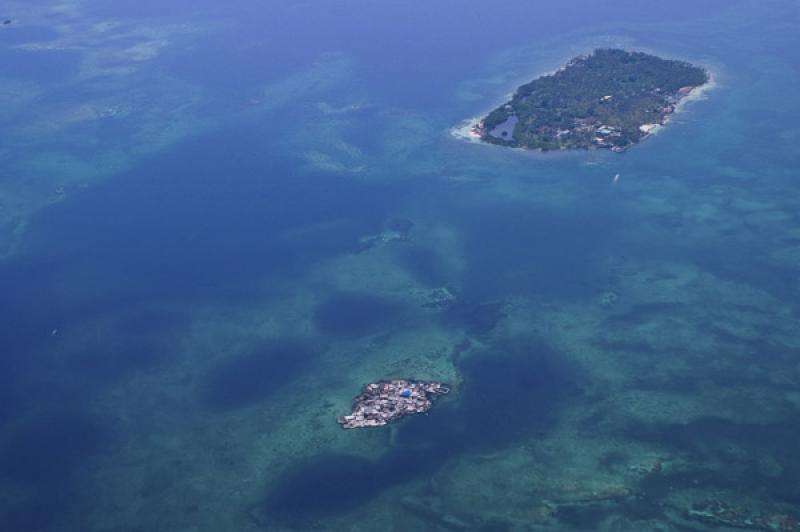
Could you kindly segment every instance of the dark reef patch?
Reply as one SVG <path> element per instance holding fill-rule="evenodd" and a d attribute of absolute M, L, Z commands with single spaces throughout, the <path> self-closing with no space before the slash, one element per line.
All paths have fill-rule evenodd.
<path fill-rule="evenodd" d="M 342 454 L 325 454 L 290 469 L 279 479 L 280 489 L 274 492 L 266 499 L 264 506 L 267 513 L 279 520 L 297 524 L 328 514 L 350 510 L 380 492 L 383 481 L 379 475 L 381 468 L 363 458 Z M 353 482 L 348 479 L 358 479 Z"/>
<path fill-rule="evenodd" d="M 630 425 L 625 433 L 629 437 L 672 447 L 690 455 L 698 462 L 709 464 L 709 468 L 676 473 L 651 479 L 646 491 L 656 493 L 657 488 L 663 491 L 677 487 L 690 487 L 697 484 L 752 493 L 761 493 L 771 498 L 796 504 L 800 503 L 800 487 L 796 481 L 800 473 L 800 450 L 795 446 L 787 446 L 786 442 L 795 440 L 800 428 L 800 417 L 792 416 L 779 423 L 762 424 L 746 423 L 736 423 L 726 419 L 711 417 L 699 419 L 685 424 Z M 761 460 L 767 456 L 780 466 L 780 475 L 766 473 Z"/>
<path fill-rule="evenodd" d="M 470 334 L 478 336 L 485 335 L 491 332 L 498 324 L 501 320 L 507 316 L 504 310 L 505 303 L 501 301 L 495 302 L 480 302 L 460 301 L 449 307 L 443 314 L 443 321 L 449 325 L 454 325 L 463 328 Z"/>
<path fill-rule="evenodd" d="M 739 245 L 738 243 L 725 245 L 720 242 L 710 244 L 706 243 L 692 258 L 699 268 L 708 272 L 721 279 L 756 287 L 766 291 L 775 298 L 793 305 L 796 301 L 796 297 L 792 291 L 786 290 L 786 286 L 791 286 L 797 281 L 797 268 L 782 266 L 762 259 L 769 254 L 772 248 L 754 249 L 750 246 Z"/>
<path fill-rule="evenodd" d="M 565 505 L 559 506 L 557 516 L 558 520 L 562 523 L 568 525 L 570 530 L 579 530 L 594 531 L 598 530 L 598 524 L 602 522 L 606 517 L 612 513 L 612 509 L 605 505 L 599 503 L 597 504 L 585 504 Z"/>
<path fill-rule="evenodd" d="M 322 454 L 301 465 L 290 468 L 279 479 L 277 488 L 268 495 L 257 514 L 263 513 L 278 521 L 300 527 L 310 526 L 310 522 L 327 516 L 346 512 L 364 504 L 394 486 L 434 472 L 458 447 L 450 449 L 450 453 L 440 444 L 423 443 L 419 444 L 405 444 L 388 452 L 378 462 L 371 462 L 358 456 L 342 454 Z"/>
<path fill-rule="evenodd" d="M 398 232 L 406 236 L 413 228 L 415 224 L 412 220 L 405 218 L 391 218 L 386 225 L 388 230 Z"/>
<path fill-rule="evenodd" d="M 310 370 L 319 352 L 311 346 L 298 341 L 280 341 L 246 353 L 230 357 L 207 372 L 202 388 L 202 397 L 205 404 L 212 410 L 223 411 L 244 407 L 266 399 Z"/>
<path fill-rule="evenodd" d="M 598 458 L 597 462 L 598 468 L 607 471 L 612 472 L 616 469 L 626 466 L 629 459 L 628 455 L 624 452 L 619 450 L 612 450 L 604 453 Z"/>
<path fill-rule="evenodd" d="M 81 381 L 81 385 L 100 387 L 116 382 L 138 371 L 151 371 L 161 368 L 170 361 L 175 350 L 170 342 L 176 329 L 186 323 L 187 316 L 166 310 L 145 309 L 125 313 L 116 319 L 108 334 L 86 338 L 63 357 L 67 370 L 75 374 Z"/>
<path fill-rule="evenodd" d="M 444 262 L 438 252 L 430 248 L 418 246 L 406 246 L 398 250 L 398 262 L 414 279 L 423 284 L 430 287 L 438 287 L 444 285 L 452 279 L 448 271 Z"/>
<path fill-rule="evenodd" d="M 671 317 L 685 315 L 687 306 L 681 303 L 663 302 L 646 303 L 638 304 L 625 308 L 618 312 L 611 312 L 608 318 L 609 323 L 616 325 L 621 324 L 635 326 L 647 323 L 654 320 L 665 320 Z"/>
<path fill-rule="evenodd" d="M 156 343 L 143 338 L 115 336 L 113 340 L 100 341 L 87 345 L 82 346 L 66 357 L 67 364 L 70 371 L 89 380 L 94 386 L 103 386 L 110 384 L 130 375 L 136 371 L 150 369 L 158 366 L 163 360 L 163 353 Z"/>
<path fill-rule="evenodd" d="M 464 378 L 464 391 L 460 406 L 462 417 L 460 421 L 468 426 L 471 434 L 470 447 L 499 446 L 548 428 L 557 416 L 559 402 L 580 393 L 578 386 L 580 378 L 556 352 L 540 342 L 523 342 L 518 340 L 500 343 L 485 353 L 465 358 L 459 362 L 459 369 Z"/>
<path fill-rule="evenodd" d="M 571 297 L 585 297 L 596 289 L 596 281 L 601 275 L 597 265 L 597 257 L 614 236 L 621 214 L 584 201 L 563 209 L 508 202 L 467 205 L 461 213 L 458 223 L 465 238 L 467 265 L 462 285 L 469 296 L 478 299 L 494 299 L 506 296 L 530 293 Z"/>
<path fill-rule="evenodd" d="M 347 292 L 340 292 L 331 296 L 316 307 L 313 316 L 316 327 L 323 333 L 340 337 L 356 337 L 384 331 L 388 329 L 393 329 L 400 325 L 406 313 L 406 308 L 402 303 L 389 299 L 365 293 Z"/>

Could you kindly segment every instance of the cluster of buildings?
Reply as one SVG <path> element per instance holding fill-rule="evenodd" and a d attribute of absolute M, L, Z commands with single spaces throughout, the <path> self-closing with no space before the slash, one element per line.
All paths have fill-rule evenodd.
<path fill-rule="evenodd" d="M 336 422 L 346 429 L 381 426 L 407 415 L 427 412 L 432 406 L 432 397 L 449 393 L 449 388 L 441 383 L 435 382 L 428 383 L 402 379 L 367 384 L 361 394 L 356 397 L 351 414 L 339 417 Z"/>

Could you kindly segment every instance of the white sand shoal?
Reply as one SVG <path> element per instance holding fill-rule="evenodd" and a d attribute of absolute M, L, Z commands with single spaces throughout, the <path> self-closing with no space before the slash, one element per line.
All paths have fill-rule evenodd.
<path fill-rule="evenodd" d="M 709 79 L 705 84 L 694 88 L 684 97 L 679 100 L 674 111 L 676 113 L 684 110 L 685 105 L 691 102 L 706 99 L 709 92 L 718 86 L 715 75 L 712 71 L 708 71 Z"/>

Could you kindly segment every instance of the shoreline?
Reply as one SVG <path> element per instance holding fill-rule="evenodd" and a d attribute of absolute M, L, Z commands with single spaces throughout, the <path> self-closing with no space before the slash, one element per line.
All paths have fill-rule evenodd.
<path fill-rule="evenodd" d="M 668 117 L 684 110 L 685 105 L 691 102 L 705 99 L 708 92 L 718 87 L 717 79 L 713 71 L 704 67 L 708 75 L 708 80 L 704 84 L 693 87 L 686 96 L 682 97 L 677 103 L 674 110 Z"/>
<path fill-rule="evenodd" d="M 482 122 L 486 115 L 481 115 L 476 117 L 472 117 L 464 120 L 449 130 L 450 135 L 460 140 L 475 143 L 489 144 L 483 142 L 480 135 L 476 130 Z"/>
<path fill-rule="evenodd" d="M 463 120 L 448 130 L 450 136 L 460 140 L 472 143 L 486 145 L 492 145 L 481 140 L 480 134 L 476 131 L 484 119 L 495 109 L 512 98 L 520 85 L 526 83 L 527 77 L 519 81 L 517 87 L 503 95 L 499 102 L 480 114 Z M 567 68 L 571 61 L 577 56 L 571 55 L 567 55 L 565 61 L 562 61 L 558 67 L 549 69 L 539 73 L 532 79 L 538 79 L 544 77 L 551 76 Z M 540 150 L 525 150 L 528 151 L 542 151 Z"/>
<path fill-rule="evenodd" d="M 707 99 L 707 93 L 718 87 L 717 79 L 714 74 L 710 69 L 706 68 L 708 79 L 704 84 L 693 87 L 687 94 L 679 99 L 675 104 L 673 111 L 664 117 L 662 123 L 653 125 L 656 126 L 646 132 L 640 141 L 643 141 L 652 136 L 657 134 L 665 128 L 671 121 L 672 117 L 680 113 L 686 112 L 686 106 L 693 102 Z"/>

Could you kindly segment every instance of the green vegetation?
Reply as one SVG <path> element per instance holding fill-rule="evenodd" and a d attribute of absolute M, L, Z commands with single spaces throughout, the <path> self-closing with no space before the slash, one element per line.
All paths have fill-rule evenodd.
<path fill-rule="evenodd" d="M 704 84 L 710 79 L 706 70 L 682 61 L 668 60 L 644 53 L 613 49 L 597 49 L 592 54 L 573 59 L 563 69 L 521 86 L 510 101 L 490 113 L 478 127 L 482 140 L 496 144 L 545 150 L 603 148 L 621 151 L 647 135 L 641 126 L 649 124 L 663 124 L 675 108 L 675 104 L 693 88 Z"/>

